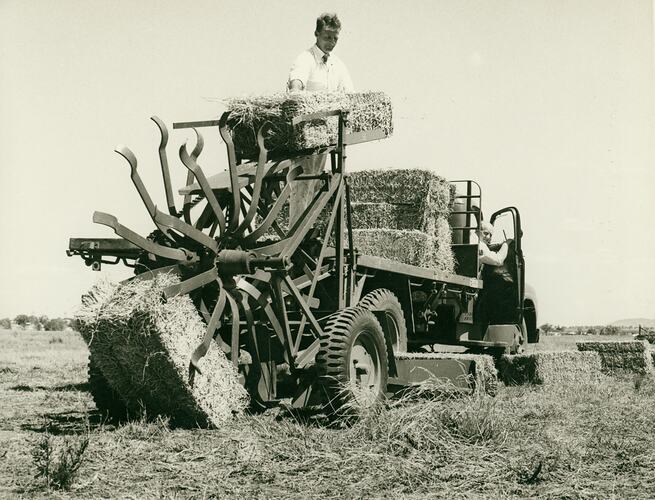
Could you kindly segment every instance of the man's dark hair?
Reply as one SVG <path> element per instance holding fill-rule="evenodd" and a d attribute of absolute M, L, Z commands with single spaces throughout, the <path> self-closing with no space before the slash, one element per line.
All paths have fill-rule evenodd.
<path fill-rule="evenodd" d="M 338 30 L 342 29 L 341 28 L 341 23 L 338 18 L 336 13 L 331 13 L 325 12 L 318 17 L 316 21 L 316 27 L 315 32 L 316 34 L 322 31 L 326 27 Z"/>

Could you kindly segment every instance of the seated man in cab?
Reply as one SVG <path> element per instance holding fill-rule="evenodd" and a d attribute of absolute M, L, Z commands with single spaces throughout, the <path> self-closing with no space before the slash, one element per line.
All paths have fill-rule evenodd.
<path fill-rule="evenodd" d="M 494 226 L 484 220 L 480 225 L 480 229 L 478 233 L 479 239 L 478 261 L 481 268 L 480 276 L 484 283 L 478 302 L 479 321 L 488 324 L 510 324 L 516 322 L 517 312 L 517 287 L 511 271 L 513 259 L 510 254 L 510 245 L 508 240 L 504 241 L 498 245 L 492 245 L 491 241 L 494 233 Z"/>

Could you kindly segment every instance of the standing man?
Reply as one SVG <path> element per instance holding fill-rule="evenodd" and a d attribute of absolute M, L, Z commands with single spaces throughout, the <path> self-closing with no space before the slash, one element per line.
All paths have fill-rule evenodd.
<path fill-rule="evenodd" d="M 290 92 L 302 91 L 319 92 L 353 92 L 353 85 L 348 70 L 341 60 L 332 52 L 337 43 L 342 24 L 335 13 L 324 13 L 317 17 L 315 31 L 316 43 L 297 57 L 291 68 L 288 79 L 287 87 Z M 311 202 L 317 190 L 319 181 L 313 180 L 300 180 L 292 182 L 289 204 L 289 221 L 291 227 Z M 313 156 L 303 161 L 302 165 L 304 174 L 317 174 L 323 171 L 327 158 L 327 154 Z"/>
<path fill-rule="evenodd" d="M 293 91 L 299 90 L 316 91 L 334 91 L 353 92 L 353 85 L 348 70 L 341 60 L 331 53 L 337 44 L 341 27 L 341 23 L 336 14 L 332 13 L 324 13 L 317 17 L 315 31 L 316 43 L 297 57 L 290 70 L 288 81 L 288 90 Z"/>

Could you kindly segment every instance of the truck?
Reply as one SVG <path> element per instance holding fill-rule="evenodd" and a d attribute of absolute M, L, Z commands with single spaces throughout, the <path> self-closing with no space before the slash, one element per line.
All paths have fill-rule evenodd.
<path fill-rule="evenodd" d="M 103 265 L 121 263 L 135 269 L 133 280 L 149 280 L 161 273 L 174 273 L 180 282 L 165 289 L 164 299 L 183 294 L 189 295 L 208 328 L 202 341 L 189 356 L 189 384 L 208 349 L 222 349 L 238 370 L 255 407 L 265 408 L 287 400 L 296 408 L 325 404 L 337 410 L 360 398 L 362 391 L 376 398 L 435 379 L 443 379 L 462 390 L 476 390 L 476 355 L 521 353 L 527 344 L 539 341 L 535 290 L 526 285 L 520 210 L 511 206 L 493 213 L 489 220 L 509 245 L 502 273 L 511 286 L 513 305 L 501 322 L 490 320 L 484 309 L 495 308 L 490 283 L 496 278 L 479 264 L 480 244 L 476 235 L 482 220 L 482 191 L 474 180 L 452 181 L 452 248 L 457 266 L 457 275 L 358 252 L 353 237 L 350 187 L 346 165 L 348 147 L 387 137 L 380 129 L 352 133 L 347 126 L 347 111 L 335 110 L 294 117 L 293 125 L 312 120 L 339 120 L 336 144 L 284 157 L 270 157 L 266 148 L 263 127 L 257 132 L 258 159 L 247 161 L 237 156 L 226 113 L 220 119 L 173 123 L 173 129 L 193 129 L 198 140 L 192 151 L 183 144 L 178 155 L 187 172 L 187 183 L 180 191 L 182 206 L 173 196 L 167 151 L 169 132 L 162 119 L 152 117 L 160 132 L 159 154 L 168 211 L 158 210 L 139 175 L 135 155 L 126 147 L 115 150 L 129 163 L 131 178 L 156 228 L 147 238 L 129 229 L 108 213 L 94 212 L 93 221 L 112 229 L 119 238 L 70 238 L 68 256 L 79 256 L 95 271 Z M 228 170 L 208 177 L 197 162 L 205 144 L 200 130 L 217 130 L 227 152 Z M 289 201 L 292 182 L 318 181 L 320 188 L 298 219 L 287 228 L 280 227 L 279 216 Z M 303 174 L 302 163 L 318 153 L 329 156 L 329 167 L 316 174 Z"/>

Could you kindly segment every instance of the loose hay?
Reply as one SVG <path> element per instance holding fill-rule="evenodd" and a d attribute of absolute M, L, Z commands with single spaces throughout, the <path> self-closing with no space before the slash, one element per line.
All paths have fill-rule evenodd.
<path fill-rule="evenodd" d="M 238 381 L 238 373 L 219 348 L 213 345 L 200 363 L 202 374 L 196 374 L 193 388 L 188 383 L 188 367 L 191 354 L 204 335 L 205 327 L 188 295 L 176 297 L 164 302 L 161 294 L 166 287 L 179 282 L 179 277 L 161 273 L 152 280 L 133 280 L 121 285 L 102 283 L 95 286 L 83 299 L 83 304 L 78 316 L 80 331 L 105 378 L 122 397 L 133 415 L 144 410 L 148 416 L 164 415 L 170 417 L 172 423 L 178 425 L 217 425 L 244 409 L 247 403 L 247 394 Z"/>
<path fill-rule="evenodd" d="M 577 347 L 579 351 L 596 351 L 600 356 L 603 371 L 608 373 L 623 372 L 631 372 L 641 374 L 647 374 L 653 371 L 651 356 L 649 349 L 649 343 L 645 341 L 637 340 L 633 341 L 613 341 L 591 342 L 578 342 Z"/>
<path fill-rule="evenodd" d="M 389 229 L 353 229 L 354 244 L 361 254 L 381 257 L 412 265 L 429 268 L 448 273 L 454 273 L 455 261 L 450 245 L 451 237 L 451 230 L 446 220 L 439 220 L 436 225 L 434 236 L 418 231 L 397 230 Z"/>
<path fill-rule="evenodd" d="M 601 373 L 601 357 L 595 352 L 571 352 L 562 351 L 558 352 L 539 352 L 530 354 L 512 355 L 503 355 L 498 362 L 499 380 L 508 385 L 534 384 L 538 385 L 558 383 L 569 381 L 576 381 L 589 380 Z"/>
<path fill-rule="evenodd" d="M 292 126 L 291 122 L 294 117 L 323 111 L 340 110 L 348 110 L 348 127 L 353 132 L 370 130 L 380 128 L 389 136 L 393 131 L 391 102 L 388 96 L 381 92 L 352 93 L 332 92 L 294 92 L 226 99 L 227 110 L 231 113 L 227 122 L 231 128 L 236 151 L 242 158 L 256 158 L 259 151 L 256 139 L 257 132 L 266 121 L 271 125 L 265 132 L 265 144 L 271 156 L 283 156 L 314 148 L 336 144 L 338 133 L 338 117 L 331 117 L 325 120 L 315 120 Z"/>
<path fill-rule="evenodd" d="M 497 370 L 492 357 L 488 355 L 475 354 L 447 353 L 432 352 L 430 353 L 396 353 L 396 359 L 432 359 L 436 360 L 443 359 L 451 359 L 465 361 L 473 361 L 471 367 L 471 371 L 468 375 L 471 379 L 471 381 L 474 391 L 478 393 L 485 393 L 491 395 L 496 395 L 498 386 L 498 381 Z M 434 387 L 441 391 L 448 386 L 437 383 Z"/>

